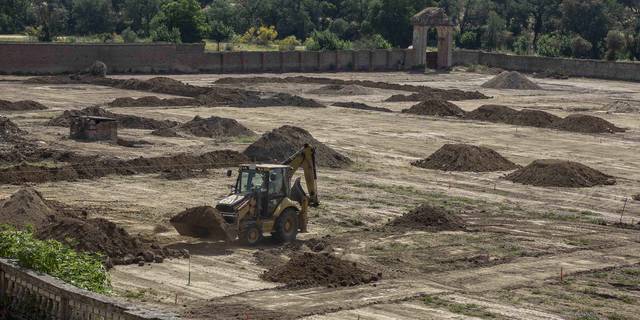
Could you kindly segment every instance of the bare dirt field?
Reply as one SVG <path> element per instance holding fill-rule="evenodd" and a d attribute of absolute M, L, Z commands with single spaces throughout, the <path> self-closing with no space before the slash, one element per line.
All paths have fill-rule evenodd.
<path fill-rule="evenodd" d="M 320 141 L 353 160 L 353 164 L 341 169 L 320 167 L 318 174 L 320 207 L 311 209 L 309 232 L 298 237 L 310 247 L 322 238 L 323 250 L 381 277 L 378 282 L 342 287 L 291 287 L 261 279 L 262 272 L 287 260 L 290 253 L 304 249 L 277 246 L 268 240 L 257 248 L 180 237 L 167 221 L 185 208 L 211 204 L 228 194 L 234 179 L 224 175 L 229 166 L 222 163 L 187 179 L 166 179 L 160 172 L 107 175 L 97 179 L 67 179 L 30 184 L 47 199 L 83 209 L 92 217 L 107 218 L 132 233 L 157 238 L 159 243 L 173 249 L 188 249 L 191 259 L 173 258 L 157 264 L 115 266 L 110 271 L 115 295 L 130 301 L 199 319 L 637 319 L 640 308 L 640 205 L 632 196 L 640 194 L 640 112 L 608 113 L 613 102 L 640 107 L 640 83 L 584 79 L 533 79 L 543 90 L 499 90 L 480 87 L 493 76 L 459 70 L 448 73 L 329 73 L 314 76 L 346 80 L 363 80 L 480 92 L 490 99 L 451 101 L 467 113 L 483 105 L 505 105 L 518 110 L 543 110 L 562 118 L 575 113 L 600 117 L 627 131 L 623 132 L 590 134 L 453 117 L 425 116 L 399 112 L 420 102 L 385 102 L 390 96 L 412 92 L 374 88 L 351 88 L 349 94 L 327 92 L 326 84 L 309 81 L 268 83 L 251 81 L 220 84 L 214 81 L 229 75 L 173 75 L 168 77 L 196 86 L 234 88 L 295 95 L 321 102 L 327 108 L 283 107 L 234 107 L 206 104 L 171 106 L 107 106 L 116 98 L 154 96 L 161 98 L 177 98 L 171 95 L 84 84 L 26 84 L 23 77 L 0 77 L 0 100 L 35 100 L 49 109 L 2 112 L 28 134 L 24 137 L 37 145 L 91 157 L 103 156 L 127 159 L 201 153 L 226 149 L 241 152 L 264 133 L 286 124 L 304 128 Z M 483 172 L 444 171 L 415 167 L 410 163 L 426 158 L 446 144 L 472 144 L 490 148 L 522 168 L 537 159 L 558 159 L 578 162 L 615 178 L 616 183 L 583 188 L 541 187 L 519 184 L 502 178 L 513 171 Z M 77 142 L 68 138 L 69 128 L 45 125 L 66 110 L 77 110 L 97 104 L 111 112 L 186 123 L 196 116 L 231 118 L 259 135 L 234 138 L 208 138 L 179 132 L 178 136 L 158 136 L 145 129 L 118 128 L 120 138 L 148 142 L 135 147 L 106 143 Z M 446 210 L 461 218 L 465 226 L 457 231 L 388 227 L 388 222 L 424 203 Z M 355 102 L 395 111 L 385 112 L 331 106 L 338 102 Z M 0 198 L 7 198 L 21 187 L 7 183 L 0 186 Z M 154 76 L 112 76 L 118 79 L 148 79 Z M 236 78 L 298 75 L 243 75 Z M 2 168 L 17 164 L 6 160 Z"/>

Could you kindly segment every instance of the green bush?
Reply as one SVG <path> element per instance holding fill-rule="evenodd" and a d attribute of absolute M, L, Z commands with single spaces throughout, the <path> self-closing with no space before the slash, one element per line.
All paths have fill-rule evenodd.
<path fill-rule="evenodd" d="M 77 252 L 71 248 L 55 240 L 41 240 L 35 239 L 31 231 L 19 231 L 7 226 L 0 226 L 0 257 L 17 260 L 18 264 L 23 267 L 48 274 L 80 288 L 99 293 L 109 293 L 111 289 L 110 279 L 101 261 L 101 257 L 96 255 Z"/>
<path fill-rule="evenodd" d="M 135 43 L 137 40 L 137 33 L 130 28 L 126 28 L 126 29 L 122 31 L 121 35 L 125 43 Z"/>
<path fill-rule="evenodd" d="M 301 45 L 301 42 L 294 36 L 292 35 L 276 42 L 279 48 L 279 50 L 286 51 L 292 51 L 296 49 L 296 47 Z"/>
<path fill-rule="evenodd" d="M 477 33 L 472 31 L 465 31 L 460 37 L 459 44 L 461 48 L 468 49 L 476 49 L 480 48 L 481 42 L 480 44 L 479 38 Z"/>
<path fill-rule="evenodd" d="M 175 27 L 170 30 L 165 23 L 166 19 L 162 12 L 160 12 L 151 20 L 150 25 L 150 38 L 155 42 L 164 42 L 181 43 L 181 33 L 179 29 Z"/>
<path fill-rule="evenodd" d="M 315 51 L 326 50 L 344 50 L 351 49 L 352 45 L 351 42 L 340 39 L 337 35 L 328 30 L 322 31 L 314 31 L 310 37 L 306 39 L 305 44 L 307 50 Z"/>
<path fill-rule="evenodd" d="M 353 43 L 353 47 L 357 49 L 390 49 L 392 46 L 382 35 L 378 34 L 373 34 L 373 35 L 361 38 Z"/>
<path fill-rule="evenodd" d="M 543 34 L 539 39 L 537 45 L 537 49 L 536 53 L 542 56 L 549 57 L 572 56 L 571 39 L 567 36 L 555 34 Z"/>
<path fill-rule="evenodd" d="M 579 35 L 575 35 L 571 40 L 571 47 L 572 55 L 577 58 L 590 58 L 593 46 L 589 41 L 583 38 Z"/>
<path fill-rule="evenodd" d="M 620 31 L 612 30 L 608 32 L 606 39 L 606 48 L 607 46 L 606 59 L 609 60 L 614 60 L 621 59 L 625 57 L 626 43 L 625 35 Z"/>
<path fill-rule="evenodd" d="M 532 45 L 532 40 L 530 34 L 526 33 L 524 33 L 516 38 L 513 44 L 513 48 L 515 53 L 519 55 L 526 55 L 530 54 Z"/>

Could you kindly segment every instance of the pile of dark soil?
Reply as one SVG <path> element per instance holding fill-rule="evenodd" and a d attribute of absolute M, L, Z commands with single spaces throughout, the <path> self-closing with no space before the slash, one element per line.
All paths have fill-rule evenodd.
<path fill-rule="evenodd" d="M 530 80 L 526 77 L 518 72 L 514 71 L 509 72 L 505 71 L 496 76 L 490 80 L 481 85 L 485 88 L 500 89 L 508 89 L 531 90 L 541 90 L 542 88 L 538 85 Z"/>
<path fill-rule="evenodd" d="M 624 128 L 620 128 L 609 122 L 601 118 L 593 116 L 576 114 L 577 115 L 571 115 L 559 121 L 553 123 L 551 127 L 560 130 L 583 133 L 613 133 L 626 131 Z"/>
<path fill-rule="evenodd" d="M 322 108 L 326 107 L 326 106 L 312 99 L 309 99 L 298 96 L 285 93 L 275 93 L 271 94 L 266 94 L 261 97 L 260 103 L 256 106 L 291 106 L 309 108 Z"/>
<path fill-rule="evenodd" d="M 62 218 L 55 218 L 53 222 L 38 229 L 35 235 L 41 239 L 53 239 L 66 244 L 78 251 L 100 253 L 110 258 L 106 262 L 107 266 L 114 265 L 124 265 L 137 263 L 152 262 L 160 263 L 169 257 L 182 257 L 185 253 L 175 250 L 161 247 L 153 239 L 146 239 L 141 236 L 132 236 L 125 230 L 114 223 L 103 218 L 85 219 L 69 217 Z"/>
<path fill-rule="evenodd" d="M 217 88 L 212 88 L 210 92 L 197 97 L 201 104 L 210 106 L 227 105 L 237 107 L 259 107 L 282 106 L 290 106 L 316 108 L 326 107 L 314 100 L 285 93 L 264 93 L 256 91 L 245 90 L 236 88 L 225 88 L 219 87 Z"/>
<path fill-rule="evenodd" d="M 624 101 L 615 101 L 606 105 L 605 105 L 603 109 L 608 113 L 640 113 L 640 106 L 635 105 L 637 106 L 632 105 L 628 102 Z"/>
<path fill-rule="evenodd" d="M 632 196 L 633 200 L 638 201 L 640 201 L 640 194 L 636 194 Z"/>
<path fill-rule="evenodd" d="M 5 148 L 0 148 L 0 164 L 18 164 L 24 162 L 39 162 L 43 161 L 52 162 L 73 162 L 88 161 L 95 158 L 94 156 L 76 154 L 75 152 L 48 148 L 44 148 L 37 144 L 27 141 L 21 141 L 17 143 L 6 146 L 7 145 L 0 145 L 2 147 L 7 147 Z"/>
<path fill-rule="evenodd" d="M 116 144 L 120 146 L 131 148 L 140 148 L 148 145 L 152 145 L 154 144 L 150 142 L 145 140 L 139 140 L 129 139 L 118 137 Z"/>
<path fill-rule="evenodd" d="M 516 169 L 520 167 L 502 156 L 498 153 L 490 148 L 465 144 L 445 144 L 444 146 L 425 159 L 413 162 L 410 164 L 422 168 L 447 171 L 480 172 L 506 171 Z"/>
<path fill-rule="evenodd" d="M 550 159 L 536 160 L 527 166 L 516 171 L 506 176 L 505 179 L 518 183 L 529 185 L 547 187 L 565 187 L 576 188 L 591 187 L 599 185 L 612 185 L 616 183 L 615 178 L 592 168 L 576 162 Z"/>
<path fill-rule="evenodd" d="M 519 111 L 506 106 L 498 105 L 484 105 L 470 112 L 465 115 L 465 119 L 502 123 L 525 126 L 529 126 L 545 128 L 551 127 L 557 121 L 561 120 L 561 118 L 549 113 L 543 111 L 526 109 Z"/>
<path fill-rule="evenodd" d="M 211 315 L 215 315 L 215 320 L 245 320 L 249 319 L 254 320 L 289 320 L 298 319 L 298 317 L 292 316 L 282 312 L 265 309 L 261 309 L 254 306 L 243 304 L 231 304 L 211 302 L 208 301 L 195 304 L 188 307 L 181 315 L 183 319 L 200 320 L 208 320 L 213 319 Z"/>
<path fill-rule="evenodd" d="M 39 110 L 43 110 L 47 109 L 47 107 L 38 102 L 30 100 L 24 100 L 20 101 L 12 102 L 5 100 L 0 100 L 0 111 L 22 111 Z"/>
<path fill-rule="evenodd" d="M 21 129 L 13 122 L 8 118 L 0 116 L 0 142 L 18 142 L 24 138 L 22 137 L 28 133 Z"/>
<path fill-rule="evenodd" d="M 122 89 L 145 91 L 189 97 L 195 97 L 204 94 L 210 90 L 209 88 L 190 85 L 174 79 L 166 77 L 157 77 L 146 80 L 130 79 L 117 81 L 115 87 Z M 99 80 L 96 84 L 100 84 Z"/>
<path fill-rule="evenodd" d="M 254 132 L 242 125 L 237 121 L 233 119 L 212 116 L 208 118 L 203 118 L 199 116 L 195 116 L 192 120 L 179 126 L 178 129 L 189 133 L 195 136 L 202 137 L 217 138 L 228 137 L 255 136 Z"/>
<path fill-rule="evenodd" d="M 14 193 L 11 197 L 0 202 L 0 225 L 4 224 L 13 226 L 19 229 L 25 229 L 29 226 L 38 228 L 48 223 L 51 216 L 55 215 L 56 212 L 49 207 L 40 193 L 34 189 L 30 188 L 23 188 Z"/>
<path fill-rule="evenodd" d="M 73 117 L 80 116 L 96 116 L 116 119 L 119 127 L 123 128 L 138 129 L 148 129 L 152 130 L 177 126 L 179 123 L 175 121 L 167 120 L 157 120 L 149 118 L 130 115 L 113 113 L 103 109 L 98 106 L 92 106 L 79 110 L 67 110 L 63 112 L 63 114 L 56 117 L 47 122 L 47 125 L 52 126 L 58 126 L 69 127 Z"/>
<path fill-rule="evenodd" d="M 205 169 L 200 170 L 184 169 L 170 169 L 162 172 L 160 175 L 161 178 L 169 180 L 181 180 L 206 177 L 210 173 Z"/>
<path fill-rule="evenodd" d="M 79 179 L 95 179 L 109 175 L 128 175 L 158 173 L 172 169 L 210 169 L 222 167 L 234 166 L 248 161 L 247 157 L 235 151 L 227 150 L 219 150 L 198 155 L 186 154 L 148 158 L 143 157 L 127 160 L 116 158 L 93 159 L 77 162 L 56 167 L 35 165 L 24 163 L 15 166 L 0 168 L 0 183 L 7 184 L 41 183 L 51 181 L 73 181 Z"/>
<path fill-rule="evenodd" d="M 464 91 L 456 89 L 450 89 L 442 91 L 425 91 L 417 93 L 406 95 L 399 94 L 393 95 L 385 100 L 387 102 L 409 102 L 416 101 L 437 100 L 458 101 L 465 100 L 488 99 L 488 97 L 476 91 L 472 92 L 468 91 Z"/>
<path fill-rule="evenodd" d="M 108 104 L 111 107 L 150 107 L 173 106 L 183 106 L 198 105 L 201 103 L 197 100 L 192 98 L 166 98 L 162 99 L 154 96 L 147 96 L 136 99 L 130 97 L 118 98 Z"/>
<path fill-rule="evenodd" d="M 368 95 L 373 93 L 371 89 L 359 85 L 349 84 L 345 85 L 339 84 L 330 84 L 317 89 L 311 90 L 307 93 L 322 95 L 338 95 L 342 96 L 349 95 Z"/>
<path fill-rule="evenodd" d="M 295 153 L 308 144 L 315 148 L 316 152 L 316 161 L 318 166 L 337 168 L 345 167 L 353 163 L 350 159 L 315 139 L 309 132 L 301 128 L 286 125 L 265 134 L 255 142 L 248 147 L 243 153 L 251 160 L 257 162 L 280 163 L 286 160 Z"/>
<path fill-rule="evenodd" d="M 487 99 L 490 98 L 478 92 L 472 92 L 457 90 L 458 89 L 450 90 L 440 89 L 423 86 L 419 86 L 381 82 L 366 80 L 346 80 L 327 78 L 300 76 L 282 78 L 278 77 L 262 77 L 222 78 L 215 82 L 219 84 L 245 85 L 249 84 L 272 83 L 313 83 L 329 85 L 355 85 L 363 87 L 381 89 L 412 92 L 430 94 L 439 99 L 453 101 L 475 99 Z"/>
<path fill-rule="evenodd" d="M 332 104 L 333 106 L 345 108 L 349 108 L 354 109 L 371 111 L 388 112 L 393 112 L 392 110 L 387 108 L 381 107 L 376 107 L 367 105 L 367 104 L 355 102 L 337 102 Z"/>
<path fill-rule="evenodd" d="M 402 113 L 407 113 L 411 114 L 432 116 L 445 117 L 462 117 L 465 115 L 465 111 L 460 108 L 456 105 L 450 102 L 442 100 L 428 100 L 415 105 L 407 109 L 402 110 Z"/>
<path fill-rule="evenodd" d="M 180 135 L 176 130 L 175 128 L 159 128 L 161 129 L 157 129 L 151 132 L 152 135 L 154 135 L 162 137 L 180 137 Z"/>
<path fill-rule="evenodd" d="M 337 287 L 342 287 L 359 285 L 379 281 L 382 275 L 380 274 L 373 274 L 358 267 L 356 263 L 342 260 L 328 253 L 294 253 L 286 264 L 278 266 L 264 272 L 261 276 L 262 279 L 273 282 L 284 283 L 289 287 L 312 287 L 316 286 Z"/>
<path fill-rule="evenodd" d="M 461 218 L 442 208 L 433 207 L 429 205 L 424 204 L 397 218 L 389 222 L 388 226 L 399 228 L 404 228 L 414 230 L 441 231 L 452 231 L 467 230 L 464 222 Z"/>

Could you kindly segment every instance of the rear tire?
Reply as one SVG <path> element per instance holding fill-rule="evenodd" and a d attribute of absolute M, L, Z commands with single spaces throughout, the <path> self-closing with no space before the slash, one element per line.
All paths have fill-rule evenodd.
<path fill-rule="evenodd" d="M 298 216 L 297 211 L 291 208 L 287 208 L 283 212 L 277 220 L 273 235 L 276 240 L 280 242 L 291 242 L 296 240 L 297 235 L 299 227 Z"/>
<path fill-rule="evenodd" d="M 256 224 L 249 224 L 243 228 L 243 229 L 240 233 L 239 237 L 240 241 L 243 245 L 254 246 L 260 243 L 262 239 L 262 232 Z"/>

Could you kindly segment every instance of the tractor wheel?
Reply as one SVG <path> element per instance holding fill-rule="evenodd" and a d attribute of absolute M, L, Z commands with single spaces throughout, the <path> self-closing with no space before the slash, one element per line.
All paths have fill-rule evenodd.
<path fill-rule="evenodd" d="M 239 239 L 242 244 L 250 246 L 254 246 L 258 244 L 262 239 L 262 233 L 256 224 L 249 224 L 243 228 L 239 235 Z"/>
<path fill-rule="evenodd" d="M 291 208 L 289 208 L 284 210 L 284 211 L 277 220 L 273 235 L 276 240 L 282 242 L 290 242 L 295 241 L 298 231 L 299 226 L 298 221 L 298 215 L 297 211 Z"/>

